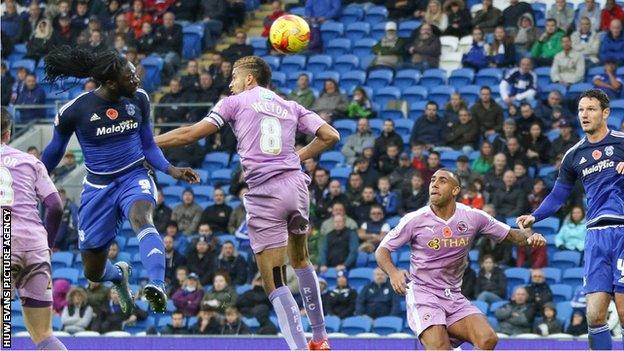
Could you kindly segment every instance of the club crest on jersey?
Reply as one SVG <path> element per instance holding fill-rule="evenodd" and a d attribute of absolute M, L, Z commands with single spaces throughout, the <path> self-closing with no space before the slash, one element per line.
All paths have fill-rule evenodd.
<path fill-rule="evenodd" d="M 468 226 L 467 225 L 464 221 L 460 221 L 458 224 L 457 229 L 460 233 L 464 233 L 468 230 Z"/>
<path fill-rule="evenodd" d="M 443 228 L 443 232 L 442 233 L 444 238 L 448 238 L 452 237 L 453 233 L 451 228 L 447 226 Z"/>
<path fill-rule="evenodd" d="M 112 108 L 110 108 L 106 110 L 106 115 L 109 119 L 114 120 L 118 118 L 118 111 Z"/>
<path fill-rule="evenodd" d="M 607 146 L 605 149 L 605 155 L 609 157 L 613 155 L 614 151 L 614 147 L 612 146 Z"/>
<path fill-rule="evenodd" d="M 132 104 L 129 103 L 125 105 L 125 107 L 126 111 L 129 116 L 134 116 L 135 114 L 135 106 Z"/>
<path fill-rule="evenodd" d="M 260 98 L 264 99 L 262 100 L 272 101 L 274 97 L 274 93 L 270 91 L 266 90 L 261 90 L 259 96 L 260 94 Z"/>
<path fill-rule="evenodd" d="M 594 150 L 592 153 L 592 158 L 593 156 L 594 160 L 599 160 L 602 156 L 602 152 L 599 150 Z"/>

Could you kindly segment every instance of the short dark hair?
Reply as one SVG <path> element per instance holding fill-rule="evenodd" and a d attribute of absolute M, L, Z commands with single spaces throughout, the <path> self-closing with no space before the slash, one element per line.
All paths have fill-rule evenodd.
<path fill-rule="evenodd" d="M 0 115 L 1 115 L 1 123 L 0 121 L 1 129 L 0 127 L 2 135 L 3 134 L 11 129 L 12 122 L 12 118 L 10 112 L 4 107 L 2 107 Z"/>
<path fill-rule="evenodd" d="M 436 171 L 443 171 L 448 172 L 457 183 L 459 187 L 460 186 L 461 188 L 461 182 L 459 176 L 452 170 L 448 168 L 441 168 Z"/>
<path fill-rule="evenodd" d="M 440 106 L 437 104 L 438 103 L 432 100 L 431 100 L 427 102 L 426 106 L 429 107 L 427 106 L 433 105 L 437 108 Z"/>
<path fill-rule="evenodd" d="M 552 22 L 556 25 L 557 25 L 557 21 L 553 18 L 550 18 L 545 21 L 547 22 Z"/>
<path fill-rule="evenodd" d="M 486 90 L 490 92 L 492 91 L 490 87 L 488 86 L 481 86 L 480 91 Z"/>
<path fill-rule="evenodd" d="M 233 68 L 240 68 L 248 71 L 256 80 L 259 86 L 267 88 L 271 82 L 271 69 L 269 65 L 261 58 L 257 56 L 249 56 L 238 59 L 234 64 Z"/>
<path fill-rule="evenodd" d="M 601 90 L 597 89 L 589 89 L 584 92 L 580 95 L 579 100 L 586 97 L 587 98 L 593 98 L 597 99 L 600 103 L 601 108 L 602 110 L 606 109 L 610 107 L 610 100 L 607 94 Z"/>

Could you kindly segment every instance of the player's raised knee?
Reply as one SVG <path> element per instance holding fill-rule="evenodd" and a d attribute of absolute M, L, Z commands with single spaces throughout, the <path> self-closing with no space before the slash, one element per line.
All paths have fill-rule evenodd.
<path fill-rule="evenodd" d="M 152 224 L 152 218 L 153 205 L 146 201 L 138 201 L 133 204 L 129 214 L 129 220 L 132 226 L 135 230 L 143 226 L 148 224 Z"/>
<path fill-rule="evenodd" d="M 495 347 L 498 341 L 498 337 L 495 332 L 491 329 L 489 329 L 489 330 L 483 333 L 481 333 L 474 344 L 475 347 L 482 350 L 493 350 Z"/>

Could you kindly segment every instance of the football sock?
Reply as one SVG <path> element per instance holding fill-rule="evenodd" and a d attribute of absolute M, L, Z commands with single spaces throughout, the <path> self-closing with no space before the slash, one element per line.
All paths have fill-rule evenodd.
<path fill-rule="evenodd" d="M 150 281 L 164 281 L 165 275 L 165 251 L 163 241 L 155 227 L 152 225 L 145 225 L 139 229 L 137 236 L 139 243 L 139 249 L 143 265 L 147 272 Z"/>
<path fill-rule="evenodd" d="M 327 338 L 327 334 L 325 326 L 323 307 L 320 294 L 320 289 L 317 275 L 312 265 L 310 265 L 305 268 L 299 269 L 294 269 L 297 276 L 301 294 L 308 318 L 309 318 L 313 334 L 312 341 L 319 341 Z"/>
<path fill-rule="evenodd" d="M 589 343 L 590 349 L 595 350 L 612 350 L 612 339 L 608 325 L 604 324 L 605 325 L 592 326 L 588 328 L 589 336 Z"/>
<path fill-rule="evenodd" d="M 287 286 L 282 286 L 272 291 L 268 298 L 271 302 L 277 315 L 280 328 L 282 334 L 286 340 L 290 349 L 293 350 L 307 350 L 307 345 L 305 336 L 303 330 L 299 308 L 290 291 Z"/>

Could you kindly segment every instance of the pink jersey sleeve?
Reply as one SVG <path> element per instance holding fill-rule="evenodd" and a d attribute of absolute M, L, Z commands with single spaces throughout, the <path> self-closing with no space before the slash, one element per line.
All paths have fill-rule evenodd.
<path fill-rule="evenodd" d="M 485 212 L 481 210 L 474 210 L 476 215 L 474 220 L 477 225 L 478 231 L 482 234 L 487 235 L 494 239 L 496 242 L 500 242 L 504 240 L 508 234 L 510 230 L 510 226 L 497 220 Z"/>
<path fill-rule="evenodd" d="M 236 115 L 238 104 L 237 96 L 230 96 L 220 100 L 216 105 L 215 105 L 204 119 L 205 120 L 215 125 L 219 128 L 221 128 L 227 123 L 231 123 Z"/>
<path fill-rule="evenodd" d="M 37 160 L 34 165 L 36 174 L 35 189 L 39 198 L 44 201 L 47 196 L 54 193 L 58 191 L 50 178 L 45 167 L 42 162 Z"/>
<path fill-rule="evenodd" d="M 389 232 L 386 235 L 379 246 L 388 249 L 391 253 L 397 250 L 407 243 L 411 242 L 412 236 L 412 231 L 410 223 L 414 216 L 407 216 L 402 218 L 398 225 Z"/>
<path fill-rule="evenodd" d="M 298 119 L 297 130 L 307 135 L 315 135 L 317 131 L 322 125 L 326 123 L 319 115 L 313 112 L 308 110 L 299 104 L 295 104 L 296 108 L 298 112 Z"/>

